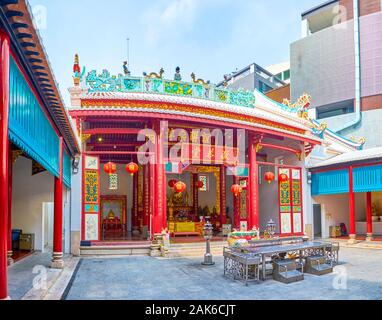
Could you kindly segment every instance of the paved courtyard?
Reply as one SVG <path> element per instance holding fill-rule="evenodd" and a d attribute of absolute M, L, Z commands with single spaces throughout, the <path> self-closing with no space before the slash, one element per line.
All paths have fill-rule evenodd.
<path fill-rule="evenodd" d="M 323 300 L 346 299 L 382 299 L 382 250 L 371 250 L 348 248 L 341 248 L 340 255 L 340 265 L 335 268 L 335 274 L 320 277 L 307 275 L 303 282 L 287 285 L 276 282 L 270 279 L 259 284 L 253 283 L 246 287 L 242 284 L 223 277 L 223 258 L 219 257 L 215 259 L 216 265 L 212 267 L 202 267 L 199 259 L 182 259 L 170 260 L 147 257 L 105 258 L 90 258 L 82 260 L 65 297 L 69 300 L 89 299 L 94 300 L 102 299 L 111 300 L 149 300 L 153 299 L 166 300 L 215 300 L 237 299 L 241 300 L 250 299 L 287 299 L 300 300 L 319 299 Z M 346 272 L 347 281 L 340 281 Z"/>

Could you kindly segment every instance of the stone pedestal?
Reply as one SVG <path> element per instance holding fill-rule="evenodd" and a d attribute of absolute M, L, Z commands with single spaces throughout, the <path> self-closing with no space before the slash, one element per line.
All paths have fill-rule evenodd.
<path fill-rule="evenodd" d="M 349 235 L 348 245 L 349 244 L 355 244 L 357 243 L 356 236 L 357 235 Z"/>
<path fill-rule="evenodd" d="M 53 253 L 53 258 L 51 266 L 52 269 L 63 269 L 64 267 L 63 254 L 61 253 Z"/>
<path fill-rule="evenodd" d="M 366 242 L 367 240 L 369 242 L 374 240 L 373 235 L 372 233 L 368 233 L 366 238 Z"/>
<path fill-rule="evenodd" d="M 12 251 L 8 251 L 7 254 L 7 260 L 8 266 L 10 266 L 14 264 L 14 261 L 12 257 L 13 253 Z"/>

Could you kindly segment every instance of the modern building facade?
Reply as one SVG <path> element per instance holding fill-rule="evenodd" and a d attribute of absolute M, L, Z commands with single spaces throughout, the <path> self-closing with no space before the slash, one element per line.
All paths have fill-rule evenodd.
<path fill-rule="evenodd" d="M 302 38 L 291 44 L 291 100 L 297 99 L 304 92 L 308 92 L 312 97 L 310 116 L 328 124 L 334 131 L 339 132 L 349 138 L 357 138 L 364 137 L 366 141 L 365 148 L 380 146 L 381 142 L 378 132 L 381 132 L 380 125 L 382 117 L 382 17 L 380 0 L 339 0 L 328 1 L 319 6 L 307 11 L 302 14 Z"/>
<path fill-rule="evenodd" d="M 371 240 L 372 234 L 381 235 L 380 215 L 382 217 L 380 176 L 381 141 L 382 99 L 382 16 L 380 0 L 339 0 L 329 1 L 302 13 L 302 38 L 291 44 L 291 100 L 298 98 L 301 93 L 307 92 L 313 97 L 309 115 L 320 123 L 352 140 L 364 143 L 365 150 L 341 155 L 330 155 L 317 148 L 312 153 L 308 163 L 312 176 L 313 216 L 315 223 L 315 233 L 325 237 L 331 236 L 330 231 L 342 224 L 346 226 L 354 242 L 356 234 L 368 235 L 367 239 Z"/>

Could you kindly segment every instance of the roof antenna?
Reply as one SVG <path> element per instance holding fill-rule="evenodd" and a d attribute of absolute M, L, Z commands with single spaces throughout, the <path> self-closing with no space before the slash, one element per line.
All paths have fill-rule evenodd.
<path fill-rule="evenodd" d="M 125 76 L 129 76 L 131 75 L 130 70 L 130 38 L 127 38 L 127 60 L 123 62 L 123 68 Z"/>

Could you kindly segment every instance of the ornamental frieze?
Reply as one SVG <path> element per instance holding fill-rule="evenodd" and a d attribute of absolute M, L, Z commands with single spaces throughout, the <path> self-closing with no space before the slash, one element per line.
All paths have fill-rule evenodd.
<path fill-rule="evenodd" d="M 295 128 L 271 121 L 247 115 L 235 113 L 227 112 L 223 110 L 209 109 L 201 107 L 176 104 L 164 103 L 153 103 L 137 101 L 113 100 L 88 100 L 84 99 L 81 104 L 84 109 L 88 108 L 107 107 L 136 109 L 140 108 L 151 109 L 157 109 L 169 111 L 182 112 L 193 114 L 202 115 L 208 117 L 216 117 L 246 122 L 256 124 L 267 126 L 276 129 L 284 130 L 290 132 L 304 135 L 306 131 L 302 129 Z"/>

